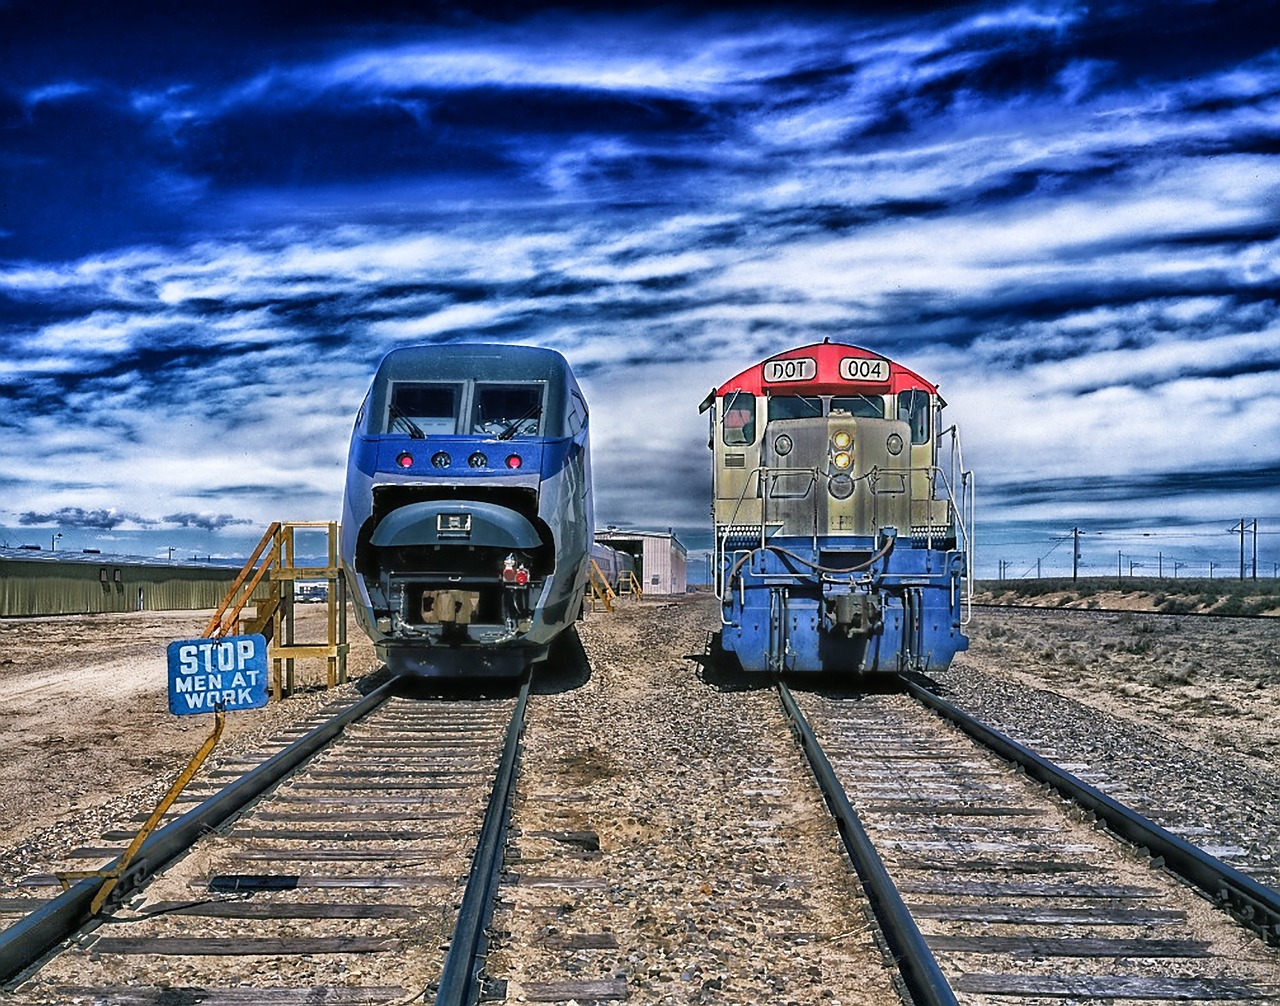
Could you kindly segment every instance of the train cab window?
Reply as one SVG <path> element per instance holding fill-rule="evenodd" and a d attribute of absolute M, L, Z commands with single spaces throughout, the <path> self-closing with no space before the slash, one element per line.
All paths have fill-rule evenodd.
<path fill-rule="evenodd" d="M 588 411 L 584 400 L 576 391 L 572 391 L 569 396 L 568 410 L 566 418 L 566 427 L 570 436 L 576 436 L 587 424 Z"/>
<path fill-rule="evenodd" d="M 387 432 L 407 434 L 414 437 L 455 433 L 461 393 L 461 385 L 406 383 L 394 383 L 392 387 L 387 420 Z"/>
<path fill-rule="evenodd" d="M 841 396 L 832 398 L 830 408 L 832 412 L 842 411 L 854 417 L 883 419 L 884 415 L 884 400 L 882 396 L 876 395 L 856 395 L 852 396 Z"/>
<path fill-rule="evenodd" d="M 744 392 L 733 392 L 725 397 L 723 406 L 722 435 L 723 443 L 728 446 L 745 446 L 755 443 L 755 395 Z"/>
<path fill-rule="evenodd" d="M 816 397 L 789 395 L 773 395 L 768 398 L 767 416 L 769 421 L 784 419 L 792 419 L 820 417 L 823 411 L 821 397 Z"/>
<path fill-rule="evenodd" d="M 910 426 L 912 443 L 918 445 L 928 442 L 930 433 L 930 395 L 925 390 L 913 389 L 898 393 L 898 419 L 907 421 Z"/>
<path fill-rule="evenodd" d="M 503 385 L 489 384 L 477 384 L 475 390 L 471 433 L 504 439 L 537 436 L 542 413 L 543 386 L 532 384 Z"/>

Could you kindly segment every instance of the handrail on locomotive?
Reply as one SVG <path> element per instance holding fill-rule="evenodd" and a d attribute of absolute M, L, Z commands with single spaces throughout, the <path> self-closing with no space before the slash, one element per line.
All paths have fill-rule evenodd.
<path fill-rule="evenodd" d="M 964 469 L 958 428 L 954 425 L 938 436 L 951 435 L 951 475 L 936 465 L 921 469 L 909 468 L 902 470 L 906 476 L 923 471 L 940 480 L 946 494 L 950 526 L 954 527 L 965 557 L 967 568 L 973 569 L 973 544 L 974 480 L 973 473 Z M 724 555 L 729 554 L 735 558 L 734 567 L 740 565 L 738 558 L 767 547 L 769 522 L 760 523 L 760 542 L 757 548 L 728 550 L 728 540 L 738 526 L 732 517 L 715 541 L 714 592 L 721 605 L 721 621 L 723 625 L 734 624 L 724 619 L 726 585 L 722 575 Z M 766 486 L 769 473 L 812 474 L 815 486 L 819 477 L 830 477 L 816 466 L 805 468 L 781 468 L 762 465 L 750 470 L 758 486 Z M 961 625 L 968 625 L 972 617 L 973 578 L 965 578 L 962 598 L 964 605 Z M 815 495 L 812 508 L 814 517 L 813 548 L 817 550 L 818 501 Z M 873 469 L 866 478 L 869 492 L 874 496 L 880 493 L 872 477 L 878 469 Z M 745 481 L 733 513 L 734 518 L 753 479 Z M 926 542 L 932 548 L 934 533 L 933 525 L 926 525 Z M 819 578 L 831 583 L 833 574 L 822 572 Z M 941 578 L 944 574 L 940 572 L 935 574 L 921 574 L 927 578 Z M 767 491 L 762 491 L 762 499 L 766 508 L 769 497 Z M 958 478 L 961 493 L 954 492 Z M 759 577 L 766 581 L 770 578 L 765 574 Z"/>

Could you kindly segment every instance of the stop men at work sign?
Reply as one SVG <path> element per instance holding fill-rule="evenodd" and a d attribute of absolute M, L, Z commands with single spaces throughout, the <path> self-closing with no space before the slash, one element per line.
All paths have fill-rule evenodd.
<path fill-rule="evenodd" d="M 267 642 L 261 634 L 173 641 L 168 647 L 169 711 L 181 715 L 213 712 L 220 708 L 228 711 L 258 708 L 267 704 Z"/>

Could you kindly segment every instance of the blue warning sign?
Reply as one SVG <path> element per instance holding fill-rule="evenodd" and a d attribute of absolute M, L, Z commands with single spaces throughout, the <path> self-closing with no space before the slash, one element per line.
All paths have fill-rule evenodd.
<path fill-rule="evenodd" d="M 173 641 L 168 647 L 169 711 L 181 715 L 213 712 L 220 708 L 228 711 L 258 708 L 267 704 L 267 644 L 263 635 L 253 635 Z"/>

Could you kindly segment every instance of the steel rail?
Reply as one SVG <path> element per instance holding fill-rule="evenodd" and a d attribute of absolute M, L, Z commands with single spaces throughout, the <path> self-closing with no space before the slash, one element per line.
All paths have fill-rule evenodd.
<path fill-rule="evenodd" d="M 859 875 L 881 930 L 916 1006 L 957 1006 L 956 997 L 903 901 L 813 731 L 785 684 L 780 680 L 776 682 L 782 705 L 836 822 L 846 849 Z"/>
<path fill-rule="evenodd" d="M 526 673 L 506 736 L 505 741 L 458 915 L 437 987 L 436 1006 L 472 1006 L 478 1001 L 481 990 L 481 973 L 487 941 L 485 932 L 492 910 L 504 857 L 505 841 L 521 748 L 521 740 L 532 675 Z"/>
<path fill-rule="evenodd" d="M 1048 761 L 1018 743 L 983 724 L 914 681 L 902 678 L 911 695 L 1002 757 L 1021 766 L 1029 776 L 1050 787 L 1092 813 L 1114 833 L 1146 851 L 1154 861 L 1196 887 L 1271 944 L 1280 945 L 1280 893 L 1262 885 Z"/>
<path fill-rule="evenodd" d="M 116 900 L 139 886 L 187 850 L 202 836 L 219 828 L 325 746 L 351 723 L 369 714 L 389 697 L 394 682 L 388 682 L 307 734 L 146 840 L 122 876 L 114 893 Z M 91 904 L 103 881 L 100 877 L 82 881 L 0 933 L 0 987 L 6 987 L 43 960 L 48 953 L 94 920 Z M 107 869 L 120 863 L 117 858 Z"/>

